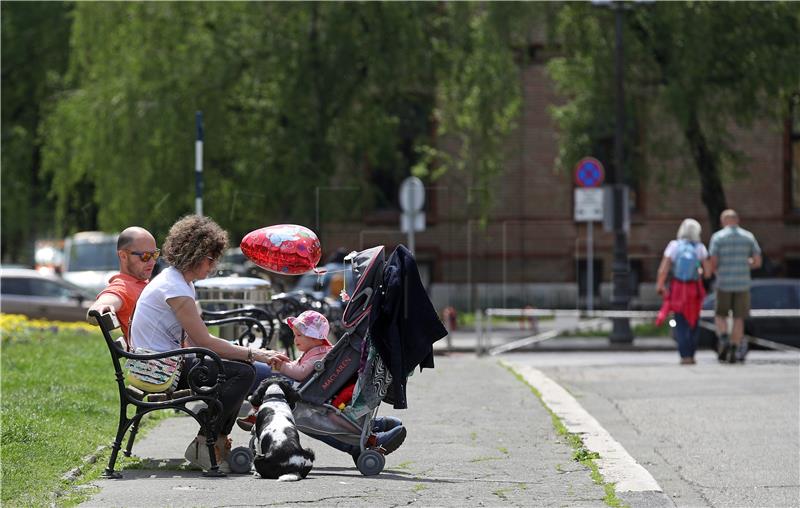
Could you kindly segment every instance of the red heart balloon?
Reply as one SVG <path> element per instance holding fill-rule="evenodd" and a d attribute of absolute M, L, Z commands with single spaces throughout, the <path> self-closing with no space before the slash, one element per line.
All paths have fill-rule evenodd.
<path fill-rule="evenodd" d="M 263 228 L 252 231 L 243 238 L 240 245 L 243 253 L 256 264 L 270 271 L 282 274 L 301 274 L 307 272 L 315 267 L 321 258 L 321 245 L 315 233 L 309 229 L 299 225 L 283 224 Z"/>

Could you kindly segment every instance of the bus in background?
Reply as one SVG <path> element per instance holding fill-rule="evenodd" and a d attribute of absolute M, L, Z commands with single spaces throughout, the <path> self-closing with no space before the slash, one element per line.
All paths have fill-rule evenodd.
<path fill-rule="evenodd" d="M 64 244 L 62 278 L 76 285 L 87 289 L 97 294 L 107 285 L 109 278 L 119 272 L 119 264 L 116 247 L 118 235 L 95 231 L 78 232 L 66 238 Z"/>

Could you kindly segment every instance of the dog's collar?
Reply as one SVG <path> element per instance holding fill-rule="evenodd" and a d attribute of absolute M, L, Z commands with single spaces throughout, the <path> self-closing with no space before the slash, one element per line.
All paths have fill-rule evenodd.
<path fill-rule="evenodd" d="M 269 394 L 264 397 L 263 402 L 266 402 L 270 400 L 280 400 L 287 401 L 287 400 L 285 396 L 281 391 L 281 393 L 275 394 Z"/>

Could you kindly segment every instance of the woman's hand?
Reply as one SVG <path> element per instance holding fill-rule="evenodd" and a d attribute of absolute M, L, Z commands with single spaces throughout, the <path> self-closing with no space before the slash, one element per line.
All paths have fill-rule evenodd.
<path fill-rule="evenodd" d="M 271 359 L 271 356 L 268 351 L 263 350 L 259 349 L 252 349 L 253 353 L 253 360 L 263 363 L 269 363 Z"/>

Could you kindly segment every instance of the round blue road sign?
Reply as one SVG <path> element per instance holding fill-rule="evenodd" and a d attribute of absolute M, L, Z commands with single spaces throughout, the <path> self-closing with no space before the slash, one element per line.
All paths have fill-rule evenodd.
<path fill-rule="evenodd" d="M 575 168 L 574 177 L 576 185 L 583 187 L 598 187 L 604 182 L 604 169 L 602 163 L 593 157 L 585 157 L 579 161 Z"/>

